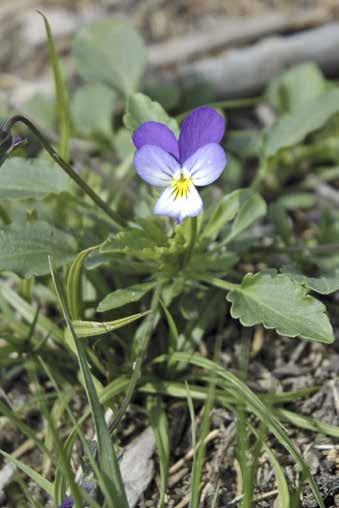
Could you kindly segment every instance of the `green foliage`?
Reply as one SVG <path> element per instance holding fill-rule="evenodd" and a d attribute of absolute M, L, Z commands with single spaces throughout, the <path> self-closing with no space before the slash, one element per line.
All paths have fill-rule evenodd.
<path fill-rule="evenodd" d="M 159 103 L 151 100 L 149 97 L 141 93 L 135 93 L 129 97 L 126 107 L 126 112 L 124 116 L 124 125 L 131 131 L 135 130 L 141 124 L 147 121 L 154 121 L 166 124 L 177 136 L 179 131 L 178 122 L 174 119 L 169 117 L 167 113 Z"/>
<path fill-rule="evenodd" d="M 21 157 L 13 157 L 6 160 L 0 170 L 0 200 L 13 199 L 43 199 L 49 195 L 69 191 L 71 182 L 68 176 L 53 162 L 47 159 L 25 159 Z"/>
<path fill-rule="evenodd" d="M 275 156 L 279 151 L 297 144 L 304 140 L 307 135 L 319 129 L 334 115 L 339 112 L 339 90 L 336 88 L 325 92 L 318 96 L 300 105 L 290 112 L 282 116 L 266 133 L 266 141 L 264 145 L 263 151 L 264 157 L 269 158 Z"/>
<path fill-rule="evenodd" d="M 73 51 L 76 67 L 80 75 L 85 79 L 93 81 L 98 81 L 114 88 L 126 97 L 134 92 L 138 89 L 139 82 L 144 70 L 146 59 L 145 47 L 140 36 L 128 23 L 112 19 L 107 19 L 85 27 L 76 35 L 74 42 Z"/>
<path fill-rule="evenodd" d="M 329 343 L 334 341 L 333 331 L 326 313 L 326 307 L 308 294 L 301 284 L 292 281 L 288 275 L 274 275 L 259 273 L 254 275 L 249 273 L 244 278 L 241 284 L 228 294 L 227 300 L 232 303 L 231 312 L 233 317 L 239 319 L 244 326 L 253 326 L 260 323 L 269 329 L 274 328 L 282 335 L 293 337 L 300 336 L 305 339 Z"/>
<path fill-rule="evenodd" d="M 317 393 L 317 386 L 276 393 L 257 393 L 247 385 L 246 370 L 251 350 L 241 347 L 240 374 L 236 370 L 237 341 L 246 333 L 242 326 L 276 330 L 264 337 L 277 342 L 280 335 L 324 343 L 323 350 L 335 339 L 327 312 L 336 306 L 332 294 L 339 290 L 339 213 L 335 210 L 339 155 L 338 129 L 339 90 L 312 62 L 287 71 L 271 82 L 264 97 L 211 103 L 222 112 L 241 107 L 244 122 L 231 122 L 225 138 L 228 166 L 220 179 L 200 192 L 205 206 L 200 216 L 177 225 L 172 219 L 154 216 L 152 210 L 160 192 L 143 184 L 133 168 L 134 147 L 131 139 L 133 131 L 148 120 L 166 124 L 178 138 L 180 121 L 188 114 L 182 109 L 200 103 L 206 94 L 213 100 L 212 89 L 193 82 L 191 98 L 179 97 L 179 87 L 155 81 L 151 87 L 141 81 L 146 62 L 145 47 L 139 34 L 125 22 L 109 19 L 85 26 L 74 39 L 73 55 L 76 71 L 85 82 L 75 81 L 70 106 L 64 77 L 48 23 L 44 17 L 57 100 L 35 97 L 22 108 L 33 116 L 33 120 L 15 117 L 6 126 L 24 123 L 26 143 L 13 156 L 12 133 L 3 128 L 0 176 L 0 369 L 5 379 L 23 371 L 33 389 L 26 404 L 38 411 L 42 421 L 38 434 L 25 423 L 26 409 L 15 403 L 12 409 L 0 400 L 0 413 L 34 444 L 42 463 L 36 469 L 4 454 L 59 505 L 70 491 L 77 506 L 127 506 L 124 482 L 119 469 L 120 439 L 134 414 L 134 396 L 140 409 L 139 419 L 147 418 L 154 430 L 159 464 L 159 508 L 171 501 L 170 467 L 174 456 L 169 434 L 172 430 L 172 399 L 178 399 L 178 407 L 187 404 L 192 422 L 193 461 L 190 504 L 195 508 L 201 504 L 201 486 L 207 455 L 205 445 L 214 406 L 226 407 L 229 417 L 237 421 L 235 445 L 244 487 L 241 508 L 249 508 L 253 502 L 257 469 L 262 452 L 267 455 L 275 476 L 280 505 L 287 508 L 293 501 L 279 457 L 267 436 L 273 436 L 294 460 L 301 472 L 301 480 L 307 479 L 321 508 L 325 507 L 315 481 L 282 423 L 337 438 L 336 426 L 296 413 L 293 403 Z M 248 109 L 265 100 L 275 109 L 275 123 L 268 128 L 260 129 Z M 97 483 L 98 499 L 92 501 L 71 467 L 71 461 Z M 231 356 L 231 371 L 209 358 L 214 343 L 221 344 Z M 23 493 L 29 504 L 42 504 L 31 497 L 23 483 Z M 163 105 L 176 108 L 177 118 L 170 117 Z M 218 506 L 218 485 L 211 505 Z M 96 444 L 83 437 L 96 433 Z M 46 129 L 46 134 L 35 127 L 35 121 Z M 240 128 L 248 119 L 249 131 Z M 59 155 L 51 145 L 59 142 Z M 93 433 L 87 422 L 92 417 Z M 139 91 L 149 89 L 150 97 Z"/>
<path fill-rule="evenodd" d="M 0 230 L 0 271 L 13 271 L 22 276 L 27 277 L 34 275 L 44 275 L 49 272 L 48 263 L 48 256 L 53 255 L 58 267 L 71 259 L 76 247 L 76 243 L 73 237 L 69 234 L 59 230 L 43 221 L 38 221 L 31 224 L 12 224 Z"/>
<path fill-rule="evenodd" d="M 57 110 L 60 120 L 60 153 L 63 158 L 67 160 L 69 157 L 70 125 L 70 120 L 68 98 L 68 94 L 64 78 L 61 69 L 56 50 L 50 26 L 46 17 L 40 12 L 39 13 L 43 19 L 45 26 L 47 37 L 50 60 L 53 72 L 56 94 Z"/>
<path fill-rule="evenodd" d="M 95 138 L 111 141 L 113 135 L 112 122 L 112 117 L 116 99 L 115 92 L 103 84 L 99 83 L 90 83 L 78 89 L 73 97 L 71 107 L 73 124 L 76 131 L 79 135 L 88 138 Z"/>
<path fill-rule="evenodd" d="M 270 103 L 281 113 L 287 113 L 297 108 L 308 101 L 317 97 L 327 90 L 330 86 L 324 77 L 318 66 L 312 63 L 305 63 L 290 69 L 271 81 L 267 89 L 266 96 Z"/>
<path fill-rule="evenodd" d="M 129 303 L 136 302 L 143 298 L 143 296 L 153 289 L 155 285 L 154 281 L 149 283 L 144 283 L 138 284 L 122 289 L 118 289 L 113 292 L 108 294 L 99 304 L 97 308 L 98 312 L 103 312 L 121 307 Z"/>

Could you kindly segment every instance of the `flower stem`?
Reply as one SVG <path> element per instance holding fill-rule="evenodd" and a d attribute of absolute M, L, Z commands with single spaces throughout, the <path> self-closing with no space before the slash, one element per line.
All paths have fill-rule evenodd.
<path fill-rule="evenodd" d="M 239 286 L 239 284 L 233 283 L 230 282 L 216 277 L 205 275 L 203 276 L 199 276 L 199 280 L 200 280 L 207 283 L 220 289 L 225 289 L 223 290 L 231 291 L 237 289 Z"/>
<path fill-rule="evenodd" d="M 124 223 L 123 219 L 114 211 L 110 208 L 108 204 L 102 200 L 98 194 L 79 176 L 69 163 L 64 160 L 52 147 L 47 139 L 35 125 L 26 117 L 22 115 L 15 115 L 5 122 L 1 128 L 2 132 L 9 132 L 16 123 L 20 122 L 26 125 L 33 133 L 36 136 L 43 147 L 53 159 L 68 175 L 92 200 L 100 208 L 118 225 L 122 227 Z"/>
<path fill-rule="evenodd" d="M 195 244 L 197 236 L 197 217 L 192 217 L 190 221 L 191 228 L 190 231 L 190 238 L 186 253 L 185 254 L 183 265 L 186 266 L 189 262 L 191 258 Z"/>

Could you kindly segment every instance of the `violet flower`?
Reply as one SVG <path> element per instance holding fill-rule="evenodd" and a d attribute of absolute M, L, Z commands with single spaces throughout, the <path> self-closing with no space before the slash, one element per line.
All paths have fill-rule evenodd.
<path fill-rule="evenodd" d="M 226 165 L 226 155 L 223 149 L 219 144 L 224 134 L 225 122 L 222 116 L 213 109 L 208 107 L 199 107 L 186 117 L 182 125 L 178 141 L 173 132 L 164 124 L 152 121 L 145 122 L 133 132 L 133 141 L 137 149 L 134 160 L 136 171 L 143 180 L 152 185 L 166 188 L 155 203 L 154 214 L 174 217 L 179 224 L 187 217 L 195 217 L 203 210 L 203 203 L 196 187 L 208 185 L 213 182 L 220 176 Z"/>

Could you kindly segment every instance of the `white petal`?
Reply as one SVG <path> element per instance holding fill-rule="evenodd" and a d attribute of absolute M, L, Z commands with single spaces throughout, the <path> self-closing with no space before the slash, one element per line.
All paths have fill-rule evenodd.
<path fill-rule="evenodd" d="M 210 184 L 220 176 L 226 165 L 226 155 L 222 147 L 218 144 L 214 143 L 210 143 L 200 148 L 190 157 L 184 162 L 183 170 L 186 170 L 191 176 L 193 184 L 197 186 L 202 186 Z"/>
<path fill-rule="evenodd" d="M 134 159 L 134 164 L 137 172 L 143 180 L 152 185 L 163 187 L 168 186 L 172 179 L 173 175 L 180 167 L 179 163 L 177 162 L 175 158 L 158 146 L 152 145 L 143 145 L 136 153 Z"/>
<path fill-rule="evenodd" d="M 189 191 L 186 197 L 175 198 L 175 193 L 172 186 L 165 189 L 163 193 L 160 196 L 154 207 L 154 213 L 157 215 L 165 215 L 176 219 L 181 223 L 185 217 L 193 217 L 198 215 L 202 211 L 203 203 L 199 194 L 193 184 L 190 185 Z"/>

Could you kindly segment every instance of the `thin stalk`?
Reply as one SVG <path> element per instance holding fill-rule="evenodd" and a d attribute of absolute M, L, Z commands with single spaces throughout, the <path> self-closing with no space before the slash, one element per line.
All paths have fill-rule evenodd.
<path fill-rule="evenodd" d="M 186 266 L 189 262 L 191 258 L 194 248 L 196 242 L 197 234 L 197 217 L 192 217 L 190 221 L 191 228 L 190 233 L 190 238 L 187 250 L 184 259 L 183 265 Z"/>
<path fill-rule="evenodd" d="M 258 104 L 263 100 L 263 96 L 257 96 L 255 97 L 235 99 L 230 99 L 219 101 L 209 103 L 205 106 L 208 106 L 214 108 L 230 110 L 231 109 L 238 109 L 252 107 Z M 191 110 L 183 113 L 177 116 L 176 118 L 180 123 Z"/>
<path fill-rule="evenodd" d="M 207 283 L 220 289 L 225 289 L 223 290 L 231 291 L 236 289 L 241 285 L 233 283 L 216 277 L 209 276 L 205 276 L 201 275 L 203 276 L 199 276 L 199 280 Z"/>
<path fill-rule="evenodd" d="M 252 458 L 250 454 L 249 437 L 247 422 L 246 405 L 245 401 L 240 400 L 240 403 L 238 407 L 238 434 L 239 456 L 241 467 L 243 486 L 243 497 L 241 505 L 241 508 L 252 508 L 254 487 L 253 468 Z M 240 355 L 240 377 L 243 382 L 246 382 L 248 374 L 249 359 L 250 353 L 250 338 L 249 334 L 246 330 L 242 335 Z"/>
<path fill-rule="evenodd" d="M 155 317 L 156 310 L 160 301 L 160 290 L 158 287 L 154 293 L 151 306 L 151 313 L 146 317 L 145 328 L 144 328 L 140 346 L 139 353 L 133 365 L 133 371 L 129 385 L 124 399 L 118 411 L 109 427 L 111 434 L 120 423 L 124 415 L 133 396 L 136 386 L 141 375 L 142 364 L 151 338 Z"/>
<path fill-rule="evenodd" d="M 47 139 L 35 125 L 26 117 L 22 115 L 15 115 L 5 122 L 0 130 L 10 132 L 14 125 L 20 122 L 27 126 L 33 133 L 36 136 L 43 147 L 53 159 L 68 175 L 92 200 L 98 206 L 108 215 L 112 221 L 121 227 L 125 225 L 123 219 L 104 202 L 100 197 L 76 172 L 69 163 L 64 160 L 52 147 Z"/>

